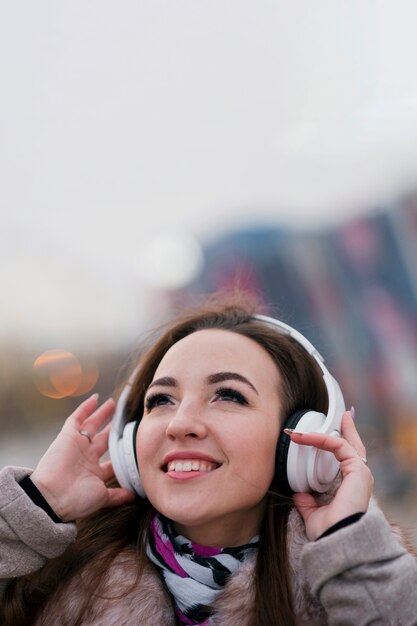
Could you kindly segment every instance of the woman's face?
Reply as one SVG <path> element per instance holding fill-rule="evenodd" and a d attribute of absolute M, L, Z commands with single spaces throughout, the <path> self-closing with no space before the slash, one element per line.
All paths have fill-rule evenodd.
<path fill-rule="evenodd" d="M 147 496 L 157 510 L 175 522 L 176 530 L 191 540 L 204 545 L 229 546 L 245 543 L 258 532 L 264 510 L 266 494 L 274 474 L 276 445 L 280 428 L 280 375 L 272 359 L 264 349 L 251 339 L 227 330 L 209 329 L 196 332 L 179 341 L 165 354 L 146 393 L 144 414 L 139 426 L 137 437 L 138 465 Z"/>

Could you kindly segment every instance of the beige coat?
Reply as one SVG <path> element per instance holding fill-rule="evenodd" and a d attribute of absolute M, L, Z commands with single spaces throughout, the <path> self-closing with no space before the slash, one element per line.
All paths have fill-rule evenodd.
<path fill-rule="evenodd" d="M 380 625 L 417 626 L 417 562 L 406 549 L 400 532 L 389 525 L 374 501 L 369 510 L 360 521 L 316 542 L 308 542 L 302 521 L 295 509 L 290 515 L 288 536 L 295 609 L 297 616 L 297 624 L 350 626 Z M 75 537 L 75 526 L 71 524 L 54 524 L 46 514 L 29 500 L 17 483 L 27 470 L 7 468 L 0 473 L 0 580 L 36 571 L 46 559 L 60 554 Z M 148 564 L 138 584 L 132 586 L 135 576 L 135 554 L 128 548 L 115 560 L 106 577 L 105 597 L 94 602 L 92 612 L 83 622 L 83 626 L 175 626 L 175 619 L 171 600 L 152 564 Z M 254 598 L 254 560 L 250 559 L 233 575 L 216 601 L 212 624 L 226 626 L 252 626 Z M 35 626 L 73 626 L 78 605 L 84 594 L 83 571 L 69 583 L 62 598 L 56 603 L 51 599 Z M 87 567 L 95 568 L 91 562 Z"/>

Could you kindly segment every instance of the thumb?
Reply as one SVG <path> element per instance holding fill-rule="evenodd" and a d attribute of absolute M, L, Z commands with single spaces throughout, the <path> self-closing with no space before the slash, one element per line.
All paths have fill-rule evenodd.
<path fill-rule="evenodd" d="M 314 497 L 309 493 L 295 493 L 293 496 L 293 500 L 296 507 L 298 511 L 302 517 L 305 523 L 306 523 L 311 514 L 317 509 L 317 504 Z"/>
<path fill-rule="evenodd" d="M 131 491 L 127 489 L 123 488 L 108 488 L 107 493 L 107 500 L 106 507 L 116 507 L 129 502 L 132 502 L 136 499 L 136 495 Z"/>

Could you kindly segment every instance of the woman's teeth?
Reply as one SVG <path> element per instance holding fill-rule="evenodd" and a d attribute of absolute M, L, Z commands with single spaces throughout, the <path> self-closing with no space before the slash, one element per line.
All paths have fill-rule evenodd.
<path fill-rule="evenodd" d="M 172 461 L 167 464 L 167 471 L 170 472 L 174 471 L 179 472 L 187 472 L 194 471 L 209 472 L 216 468 L 216 464 L 206 461 L 202 461 L 194 459 L 192 460 Z"/>

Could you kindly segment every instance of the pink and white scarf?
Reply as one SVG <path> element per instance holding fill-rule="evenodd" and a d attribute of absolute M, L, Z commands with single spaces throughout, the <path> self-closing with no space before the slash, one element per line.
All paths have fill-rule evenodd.
<path fill-rule="evenodd" d="M 238 569 L 248 553 L 258 548 L 260 538 L 254 537 L 249 544 L 230 548 L 218 548 L 199 545 L 174 532 L 170 521 L 162 516 L 156 514 L 151 521 L 151 531 L 147 548 L 147 555 L 160 572 L 166 585 L 174 600 L 176 612 L 181 624 L 208 626 L 210 622 L 210 617 L 215 599 L 222 590 L 230 576 Z"/>

